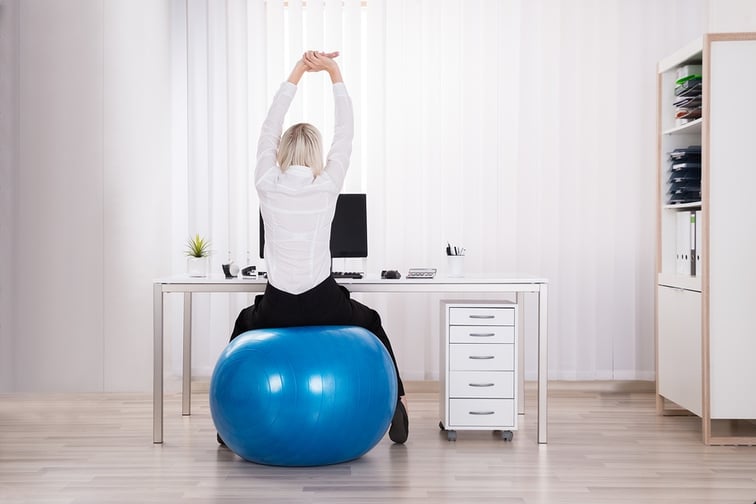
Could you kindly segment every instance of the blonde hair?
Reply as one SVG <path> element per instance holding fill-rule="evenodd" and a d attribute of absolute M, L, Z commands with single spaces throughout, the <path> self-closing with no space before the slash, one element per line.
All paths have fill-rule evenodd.
<path fill-rule="evenodd" d="M 322 146 L 321 135 L 317 128 L 307 123 L 298 123 L 287 129 L 282 136 L 277 153 L 277 161 L 282 171 L 286 171 L 290 165 L 299 165 L 309 167 L 312 171 L 314 176 L 318 176 L 323 171 Z"/>

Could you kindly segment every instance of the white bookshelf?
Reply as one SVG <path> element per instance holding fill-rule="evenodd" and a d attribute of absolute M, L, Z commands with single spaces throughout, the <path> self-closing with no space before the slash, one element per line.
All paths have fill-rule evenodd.
<path fill-rule="evenodd" d="M 756 80 L 756 33 L 733 33 L 729 34 L 706 34 L 658 63 L 657 231 L 657 252 L 656 342 L 657 356 L 657 411 L 661 414 L 692 414 L 701 417 L 703 442 L 707 444 L 739 444 L 756 445 L 756 386 L 756 295 L 756 228 L 748 218 L 751 211 L 751 188 L 756 187 L 756 163 L 751 152 L 756 139 L 756 101 L 746 97 Z M 669 151 L 701 144 L 701 200 L 671 205 L 668 200 Z M 674 90 L 679 67 L 693 64 L 702 65 L 703 86 L 702 117 L 683 124 L 675 119 Z M 678 248 L 679 212 L 697 212 L 700 223 L 696 228 L 700 236 L 696 242 L 700 259 L 694 274 L 681 273 L 677 257 Z"/>

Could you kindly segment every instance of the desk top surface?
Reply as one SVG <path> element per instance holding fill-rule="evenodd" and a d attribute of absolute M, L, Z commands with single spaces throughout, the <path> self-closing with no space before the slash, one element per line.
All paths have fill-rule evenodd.
<path fill-rule="evenodd" d="M 479 276 L 449 277 L 438 275 L 431 279 L 382 279 L 377 275 L 365 275 L 362 279 L 338 278 L 337 282 L 341 284 L 359 286 L 424 286 L 431 286 L 438 287 L 442 286 L 499 285 L 514 285 L 518 284 L 527 285 L 544 285 L 548 283 L 548 279 L 524 274 L 508 274 L 497 276 Z M 221 275 L 213 275 L 206 277 L 191 277 L 187 275 L 177 275 L 159 278 L 154 280 L 154 284 L 175 285 L 186 285 L 241 286 L 246 285 L 255 286 L 267 284 L 267 280 L 263 278 L 244 278 L 240 277 L 226 278 Z"/>

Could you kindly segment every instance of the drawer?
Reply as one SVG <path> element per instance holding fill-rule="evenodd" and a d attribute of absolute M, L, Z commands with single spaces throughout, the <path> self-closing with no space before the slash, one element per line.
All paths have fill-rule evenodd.
<path fill-rule="evenodd" d="M 515 315 L 515 310 L 514 305 L 511 307 L 449 307 L 449 324 L 454 325 L 514 325 Z"/>
<path fill-rule="evenodd" d="M 453 344 L 449 346 L 449 369 L 453 371 L 514 371 L 514 344 Z"/>
<path fill-rule="evenodd" d="M 478 326 L 449 326 L 449 339 L 450 343 L 514 343 L 515 335 L 515 330 L 514 326 L 488 326 L 484 327 Z"/>
<path fill-rule="evenodd" d="M 514 372 L 510 371 L 496 372 L 454 371 L 449 374 L 449 396 L 459 398 L 487 397 L 490 398 L 514 398 Z"/>
<path fill-rule="evenodd" d="M 471 427 L 514 427 L 515 404 L 513 399 L 449 399 L 449 426 L 446 428 Z"/>

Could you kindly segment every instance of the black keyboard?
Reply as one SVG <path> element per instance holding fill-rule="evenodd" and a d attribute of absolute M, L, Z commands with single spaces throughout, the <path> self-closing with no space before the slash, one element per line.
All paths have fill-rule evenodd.
<path fill-rule="evenodd" d="M 363 272 L 341 272 L 333 271 L 332 276 L 337 279 L 363 279 Z"/>

